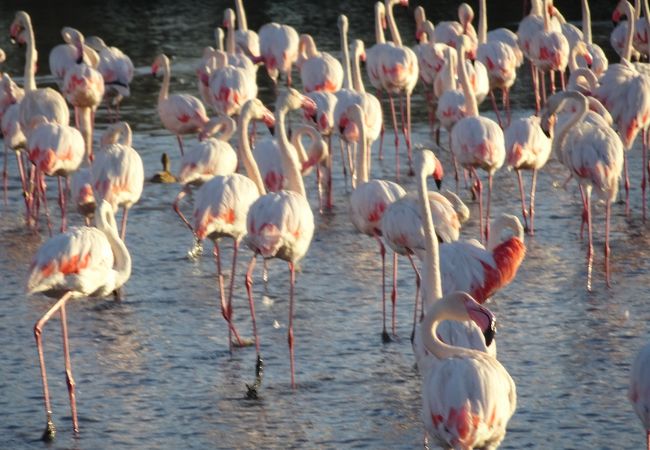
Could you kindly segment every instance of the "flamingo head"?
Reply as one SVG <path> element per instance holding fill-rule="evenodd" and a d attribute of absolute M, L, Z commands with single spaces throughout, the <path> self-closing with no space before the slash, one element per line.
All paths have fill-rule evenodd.
<path fill-rule="evenodd" d="M 496 333 L 496 319 L 493 313 L 488 309 L 479 304 L 476 300 L 466 293 L 462 293 L 463 297 L 464 305 L 468 315 L 473 322 L 477 324 L 483 333 L 485 340 L 486 346 L 489 346 L 492 342 Z"/>
<path fill-rule="evenodd" d="M 233 29 L 235 24 L 235 14 L 234 12 L 231 8 L 227 8 L 224 12 L 223 27 L 227 29 Z"/>
<path fill-rule="evenodd" d="M 458 15 L 461 23 L 463 27 L 463 33 L 466 34 L 469 26 L 474 18 L 474 14 L 473 10 L 470 5 L 466 3 L 462 3 L 458 9 Z"/>
<path fill-rule="evenodd" d="M 407 0 L 400 0 L 399 2 L 400 6 L 408 7 L 409 1 Z"/>
<path fill-rule="evenodd" d="M 350 120 L 347 116 L 343 116 L 339 122 L 339 129 L 341 136 L 344 136 L 345 140 L 349 142 L 357 142 L 359 139 L 359 128 L 354 120 Z"/>
<path fill-rule="evenodd" d="M 439 191 L 441 188 L 442 182 L 444 175 L 444 170 L 442 165 L 440 161 L 436 158 L 435 159 L 435 168 L 433 172 L 432 173 L 432 177 L 434 180 Z"/>
<path fill-rule="evenodd" d="M 303 109 L 304 113 L 310 116 L 315 115 L 317 110 L 317 105 L 312 99 L 300 93 L 296 90 L 292 88 L 288 88 L 284 93 L 279 96 L 276 106 L 276 111 L 286 108 L 290 110 L 295 110 L 301 108 Z"/>
<path fill-rule="evenodd" d="M 21 45 L 26 43 L 27 37 L 27 27 L 31 25 L 31 20 L 29 16 L 26 12 L 22 11 L 18 11 L 15 16 L 14 20 L 10 26 L 10 36 L 12 43 L 17 43 Z"/>
<path fill-rule="evenodd" d="M 159 72 L 162 70 L 168 70 L 169 66 L 169 61 L 168 57 L 164 54 L 159 54 L 156 58 L 153 63 L 151 68 L 151 72 L 154 77 L 158 76 Z"/>

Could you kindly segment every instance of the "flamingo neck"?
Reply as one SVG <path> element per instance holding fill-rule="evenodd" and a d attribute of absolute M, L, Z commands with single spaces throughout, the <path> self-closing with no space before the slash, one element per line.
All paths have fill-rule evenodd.
<path fill-rule="evenodd" d="M 631 5 L 628 1 L 624 2 L 625 13 L 628 18 L 628 24 L 626 38 L 623 52 L 621 58 L 629 61 L 631 57 L 633 36 L 635 29 L 635 20 L 631 19 L 635 15 Z"/>
<path fill-rule="evenodd" d="M 548 0 L 543 0 L 542 5 L 543 6 L 542 11 L 544 27 L 544 32 L 546 33 L 550 32 L 550 21 L 549 12 L 548 10 L 549 4 Z"/>
<path fill-rule="evenodd" d="M 439 359 L 444 359 L 452 357 L 472 357 L 480 353 L 479 351 L 449 345 L 442 342 L 438 337 L 436 330 L 440 321 L 448 318 L 447 311 L 452 308 L 449 299 L 454 298 L 449 296 L 433 303 L 426 311 L 425 316 L 421 323 L 421 331 L 424 345 L 429 352 Z"/>
<path fill-rule="evenodd" d="M 100 208 L 99 212 L 96 216 L 97 227 L 104 233 L 108 240 L 114 256 L 114 269 L 115 275 L 114 286 L 110 286 L 110 290 L 118 289 L 129 279 L 132 267 L 132 263 L 129 251 L 122 240 L 119 236 L 113 213 L 112 207 L 108 203 L 104 202 Z"/>
<path fill-rule="evenodd" d="M 635 0 L 634 5 L 634 12 L 633 10 L 634 15 L 633 16 L 635 19 L 639 19 L 641 16 L 641 10 L 642 6 L 641 5 L 640 0 Z M 626 16 L 628 17 L 628 21 L 629 19 L 630 21 L 632 16 Z"/>
<path fill-rule="evenodd" d="M 35 39 L 31 21 L 28 17 L 24 21 L 26 37 L 26 58 L 24 70 L 24 91 L 32 91 L 37 89 L 35 78 L 35 71 L 37 60 L 37 52 L 35 46 Z"/>
<path fill-rule="evenodd" d="M 587 0 L 582 0 L 582 27 L 583 37 L 584 41 L 588 44 L 592 44 L 591 18 L 589 5 Z"/>
<path fill-rule="evenodd" d="M 285 118 L 288 111 L 287 105 L 277 105 L 281 107 L 276 107 L 275 120 L 276 118 L 275 133 L 281 150 L 280 154 L 283 170 L 286 180 L 287 190 L 294 191 L 306 198 L 306 193 L 300 169 L 297 153 L 292 149 L 286 133 Z"/>
<path fill-rule="evenodd" d="M 354 90 L 361 94 L 365 94 L 365 89 L 361 75 L 360 65 L 361 53 L 360 49 L 357 47 L 355 47 L 353 56 L 352 73 L 352 82 Z"/>
<path fill-rule="evenodd" d="M 260 196 L 266 194 L 266 189 L 264 185 L 263 180 L 258 167 L 251 150 L 249 137 L 248 128 L 252 115 L 252 101 L 249 101 L 244 105 L 240 114 L 238 129 L 239 135 L 239 139 L 240 155 L 242 159 L 242 162 L 249 178 L 254 182 L 259 192 Z"/>
<path fill-rule="evenodd" d="M 479 0 L 479 8 L 478 31 L 478 41 L 479 45 L 487 42 L 487 19 L 486 0 Z"/>
<path fill-rule="evenodd" d="M 170 76 L 170 63 L 167 57 L 163 57 L 161 64 L 161 68 L 163 72 L 163 79 L 160 91 L 159 96 L 158 102 L 161 103 L 167 99 L 169 94 Z"/>
<path fill-rule="evenodd" d="M 573 126 L 584 118 L 587 113 L 588 107 L 588 103 L 586 97 L 580 94 L 576 96 L 572 96 L 569 98 L 574 98 L 577 103 L 576 111 L 573 114 L 561 127 L 553 141 L 553 152 L 557 155 L 562 155 L 563 153 L 561 149 L 564 147 L 564 143 L 569 132 Z"/>
<path fill-rule="evenodd" d="M 357 175 L 357 186 L 358 186 L 369 181 L 368 152 L 368 147 L 367 130 L 364 118 L 365 114 L 359 105 L 355 105 L 356 114 L 353 115 L 359 131 L 359 138 L 358 142 L 360 146 L 357 156 L 356 166 L 358 171 Z"/>
<path fill-rule="evenodd" d="M 214 29 L 216 30 L 215 31 L 216 49 L 219 51 L 224 51 L 224 47 L 223 43 L 224 39 L 224 33 L 222 28 L 218 27 Z"/>
<path fill-rule="evenodd" d="M 569 89 L 577 90 L 579 80 L 582 78 L 588 83 L 590 92 L 593 92 L 597 88 L 598 80 L 596 76 L 591 69 L 580 67 L 571 70 L 571 74 L 568 83 Z"/>
<path fill-rule="evenodd" d="M 385 39 L 383 23 L 385 20 L 385 10 L 383 4 L 377 1 L 375 8 L 375 29 L 376 43 L 380 44 L 381 43 L 386 43 Z"/>
<path fill-rule="evenodd" d="M 423 39 L 427 39 L 423 42 L 426 42 L 435 43 L 434 33 L 435 31 L 435 27 L 433 23 L 428 20 L 424 22 L 423 29 Z"/>
<path fill-rule="evenodd" d="M 395 21 L 393 13 L 393 7 L 397 0 L 385 0 L 386 15 L 387 21 L 391 34 L 394 44 L 398 47 L 402 47 L 402 43 L 400 34 Z"/>
<path fill-rule="evenodd" d="M 492 252 L 497 246 L 503 242 L 501 236 L 503 231 L 506 229 L 512 230 L 514 236 L 523 241 L 524 235 L 524 231 L 521 225 L 514 217 L 504 216 L 493 222 L 493 229 L 490 233 L 487 244 L 487 249 Z"/>
<path fill-rule="evenodd" d="M 224 116 L 220 118 L 219 122 L 220 128 L 220 135 L 216 138 L 227 143 L 234 134 L 236 130 L 236 122 L 228 116 Z"/>
<path fill-rule="evenodd" d="M 319 162 L 324 155 L 324 148 L 321 144 L 321 139 L 320 135 L 316 129 L 309 125 L 303 125 L 293 132 L 291 142 L 295 149 L 303 172 Z M 307 136 L 310 143 L 308 151 L 305 150 L 301 139 L 303 135 Z"/>
<path fill-rule="evenodd" d="M 344 74 L 343 84 L 342 89 L 352 90 L 351 76 L 351 72 L 349 54 L 348 47 L 347 30 L 347 26 L 342 26 L 344 27 L 340 27 L 340 38 L 342 55 L 342 59 Z"/>
<path fill-rule="evenodd" d="M 235 52 L 235 35 L 234 24 L 231 20 L 226 27 L 226 51 L 229 55 L 233 55 Z"/>
<path fill-rule="evenodd" d="M 235 0 L 236 11 L 239 25 L 238 27 L 240 31 L 248 31 L 246 15 L 242 0 Z"/>
<path fill-rule="evenodd" d="M 464 56 L 465 54 L 465 46 L 460 44 L 458 51 L 458 66 L 457 70 L 461 86 L 464 94 L 466 113 L 467 116 L 478 116 L 478 108 L 476 99 L 467 73 Z"/>
<path fill-rule="evenodd" d="M 531 9 L 529 15 L 532 16 L 542 16 L 543 12 L 542 11 L 542 7 L 541 0 L 531 0 Z"/>
<path fill-rule="evenodd" d="M 418 187 L 418 196 L 421 209 L 422 222 L 424 231 L 425 247 L 426 252 L 424 256 L 422 275 L 422 298 L 424 311 L 428 311 L 432 304 L 437 300 L 442 298 L 442 289 L 440 269 L 439 246 L 438 240 L 432 218 L 427 186 L 427 175 L 422 167 L 419 174 Z"/>
<path fill-rule="evenodd" d="M 579 68 L 577 60 L 578 52 L 582 50 L 580 45 L 577 45 L 572 48 L 571 49 L 569 55 L 568 65 L 570 73 L 572 74 Z"/>

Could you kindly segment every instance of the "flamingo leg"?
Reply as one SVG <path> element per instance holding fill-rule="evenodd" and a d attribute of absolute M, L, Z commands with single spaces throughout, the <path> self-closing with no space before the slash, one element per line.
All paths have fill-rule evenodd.
<path fill-rule="evenodd" d="M 7 206 L 8 204 L 8 153 L 8 149 L 6 145 L 5 148 L 4 156 L 3 175 L 3 181 L 4 201 L 4 205 Z"/>
<path fill-rule="evenodd" d="M 545 76 L 545 72 L 544 72 L 540 70 L 541 78 L 541 84 L 542 100 L 542 104 L 546 105 L 546 98 L 547 100 L 546 91 Z"/>
<path fill-rule="evenodd" d="M 189 188 L 186 184 L 176 197 L 172 205 L 173 209 L 180 218 L 184 223 L 190 230 L 190 231 L 194 232 L 192 226 L 181 211 L 179 205 L 180 201 L 186 196 L 189 191 Z"/>
<path fill-rule="evenodd" d="M 385 127 L 383 119 L 382 121 L 380 133 L 380 139 L 378 157 L 379 160 L 383 160 L 383 143 L 384 141 Z M 379 89 L 377 89 L 376 95 L 379 101 L 380 106 L 381 108 L 382 100 L 382 91 Z"/>
<path fill-rule="evenodd" d="M 43 173 L 39 170 L 37 173 L 37 186 L 40 191 L 40 194 L 45 212 L 47 224 L 50 236 L 52 236 L 52 225 L 49 212 L 49 209 L 47 205 L 46 190 L 46 185 Z"/>
<path fill-rule="evenodd" d="M 73 377 L 70 355 L 68 334 L 67 327 L 67 317 L 65 307 L 65 302 L 61 304 L 60 312 L 61 320 L 61 325 L 63 340 L 63 345 L 65 365 L 66 380 L 69 396 L 73 426 L 73 431 L 78 432 L 78 422 L 76 406 L 76 399 L 75 388 L 76 384 Z"/>
<path fill-rule="evenodd" d="M 341 161 L 343 172 L 344 179 L 347 186 L 347 171 L 346 164 L 345 159 L 346 161 L 344 150 L 344 144 L 343 140 L 340 136 L 339 139 L 339 144 L 341 156 Z"/>
<path fill-rule="evenodd" d="M 221 264 L 220 251 L 217 240 L 215 240 L 213 254 L 214 254 L 217 270 L 217 277 L 219 289 L 221 312 L 228 325 L 229 337 L 228 335 L 229 351 L 232 354 L 232 336 L 234 335 L 238 342 L 242 342 L 232 324 L 232 310 L 229 304 L 226 304 L 223 274 Z"/>
<path fill-rule="evenodd" d="M 412 162 L 412 152 L 411 129 L 411 93 L 407 91 L 406 96 L 406 111 L 407 117 L 406 121 L 407 127 L 406 140 L 407 150 L 409 165 L 409 169 L 408 176 L 414 176 L 415 174 Z"/>
<path fill-rule="evenodd" d="M 607 287 L 611 287 L 610 267 L 609 263 L 610 251 L 609 240 L 610 228 L 611 206 L 611 201 L 608 199 L 606 202 L 606 210 L 605 233 L 605 244 L 604 251 L 605 261 L 605 265 L 606 281 Z"/>
<path fill-rule="evenodd" d="M 449 138 L 449 148 L 451 159 L 452 164 L 454 169 L 454 177 L 456 185 L 456 193 L 460 192 L 459 191 L 459 182 L 458 165 L 456 160 L 455 155 L 452 149 L 452 145 L 451 134 L 450 132 L 448 136 Z"/>
<path fill-rule="evenodd" d="M 333 203 L 332 180 L 332 166 L 333 160 L 332 162 L 331 139 L 331 133 L 327 137 L 327 143 L 329 151 L 327 158 L 327 169 L 328 167 L 326 180 L 327 192 L 327 201 L 326 206 L 329 210 L 333 208 Z"/>
<path fill-rule="evenodd" d="M 391 339 L 387 332 L 386 327 L 386 308 L 385 301 L 386 297 L 385 286 L 385 247 L 381 239 L 378 235 L 373 236 L 378 243 L 380 247 L 380 254 L 382 261 L 382 310 L 383 322 L 382 341 L 386 343 L 391 341 Z"/>
<path fill-rule="evenodd" d="M 525 202 L 525 196 L 521 171 L 517 169 L 517 176 L 520 194 L 522 211 L 522 215 L 524 222 L 524 228 L 526 232 L 529 232 L 527 217 L 527 210 Z"/>
<path fill-rule="evenodd" d="M 179 145 L 181 156 L 185 155 L 184 154 L 183 140 L 181 135 L 177 135 L 177 140 Z"/>
<path fill-rule="evenodd" d="M 416 276 L 416 290 L 414 310 L 413 319 L 413 325 L 410 339 L 412 343 L 414 340 L 415 330 L 417 321 L 418 303 L 421 284 L 421 277 L 420 272 L 417 267 L 410 253 L 407 253 L 407 256 L 412 266 Z"/>
<path fill-rule="evenodd" d="M 263 362 L 260 351 L 260 346 L 259 337 L 257 331 L 255 316 L 255 311 L 252 293 L 252 276 L 255 265 L 256 259 L 258 253 L 256 252 L 251 259 L 246 274 L 245 282 L 249 303 L 256 350 L 257 354 L 256 371 L 255 382 L 251 385 L 247 385 L 247 397 L 254 399 L 258 398 L 258 388 L 261 386 L 263 377 Z"/>
<path fill-rule="evenodd" d="M 486 210 L 485 233 L 485 240 L 486 244 L 489 240 L 490 222 L 491 195 L 493 181 L 493 177 L 490 172 L 488 175 L 488 185 L 487 206 Z"/>
<path fill-rule="evenodd" d="M 561 87 L 563 91 L 566 90 L 566 84 L 564 71 L 559 71 L 560 75 L 560 77 Z"/>
<path fill-rule="evenodd" d="M 535 211 L 534 207 L 535 201 L 536 186 L 537 176 L 537 169 L 533 169 L 532 182 L 530 197 L 529 213 L 530 219 L 530 234 L 534 236 L 534 219 Z"/>
<path fill-rule="evenodd" d="M 15 152 L 16 156 L 17 164 L 21 181 L 22 191 L 24 199 L 26 210 L 26 220 L 28 226 L 31 222 L 30 218 L 31 200 L 31 195 L 29 194 L 27 180 L 22 159 L 21 152 Z"/>
<path fill-rule="evenodd" d="M 630 183 L 629 180 L 628 169 L 627 152 L 624 151 L 623 155 L 624 169 L 624 178 L 625 198 L 626 196 L 625 205 L 625 213 L 628 217 L 630 213 L 629 198 Z"/>
<path fill-rule="evenodd" d="M 66 211 L 65 190 L 62 184 L 61 176 L 57 177 L 58 185 L 59 196 L 58 201 L 61 212 L 61 226 L 60 230 L 62 233 L 66 231 Z"/>
<path fill-rule="evenodd" d="M 588 240 L 587 263 L 587 290 L 591 292 L 592 282 L 593 251 L 592 228 L 591 201 L 591 187 L 587 185 L 585 195 L 586 199 L 587 211 L 587 218 Z"/>
<path fill-rule="evenodd" d="M 293 262 L 288 262 L 290 274 L 290 289 L 289 310 L 288 333 L 287 337 L 290 355 L 291 385 L 292 389 L 296 389 L 295 378 L 295 368 L 294 345 L 293 317 L 295 302 L 294 298 L 295 280 L 295 267 Z"/>
<path fill-rule="evenodd" d="M 482 239 L 484 239 L 483 216 L 482 193 L 482 184 L 479 177 L 474 168 L 472 168 L 471 173 L 475 178 L 475 186 L 479 202 L 479 222 L 480 232 Z"/>
<path fill-rule="evenodd" d="M 510 98 L 509 89 L 503 89 L 502 93 L 505 100 L 507 126 L 510 126 L 511 122 Z"/>
<path fill-rule="evenodd" d="M 539 115 L 541 107 L 540 102 L 539 88 L 540 88 L 538 81 L 538 74 L 535 66 L 531 60 L 530 64 L 531 72 L 531 77 L 533 84 L 533 88 L 535 99 L 535 115 Z"/>
<path fill-rule="evenodd" d="M 392 96 L 389 92 L 389 100 L 393 125 L 395 140 L 395 148 L 396 170 L 396 178 L 399 182 L 399 154 L 398 149 L 399 145 L 399 141 L 396 115 L 394 101 Z"/>
<path fill-rule="evenodd" d="M 234 288 L 234 282 L 235 278 L 237 255 L 238 257 L 239 240 L 233 238 L 233 249 L 232 264 L 229 285 L 228 302 L 227 304 L 230 321 L 229 325 L 231 328 L 236 340 L 236 345 L 242 347 L 246 345 L 246 344 L 241 338 L 233 322 L 233 313 L 232 300 Z"/>
<path fill-rule="evenodd" d="M 321 171 L 320 164 L 316 164 L 316 181 L 319 203 L 319 213 L 322 214 L 324 209 L 323 192 L 321 182 Z"/>
<path fill-rule="evenodd" d="M 52 417 L 52 411 L 49 392 L 42 339 L 43 328 L 52 315 L 62 307 L 72 296 L 72 292 L 66 292 L 36 323 L 33 330 L 36 342 L 43 388 L 44 403 L 45 407 L 47 423 L 46 428 L 42 436 L 43 440 L 52 440 L 57 432 Z M 73 415 L 73 426 L 76 426 L 76 415 Z"/>
<path fill-rule="evenodd" d="M 396 336 L 396 312 L 397 290 L 397 282 L 398 262 L 397 253 L 393 251 L 393 272 L 392 281 L 393 281 L 391 294 L 392 312 L 392 332 L 393 336 Z"/>
<path fill-rule="evenodd" d="M 123 208 L 123 214 L 121 224 L 121 233 L 120 231 L 121 240 L 123 241 L 125 240 L 126 228 L 127 221 L 129 208 L 128 209 L 125 205 Z"/>
<path fill-rule="evenodd" d="M 642 180 L 641 184 L 642 192 L 642 213 L 643 221 L 646 222 L 646 196 L 647 174 L 647 150 L 646 133 L 645 129 L 641 129 L 642 149 L 642 157 L 643 161 L 642 168 Z"/>
<path fill-rule="evenodd" d="M 496 115 L 499 126 L 503 129 L 503 126 L 498 108 L 498 107 L 494 93 L 494 92 L 491 88 L 490 91 L 490 97 L 492 105 Z"/>
<path fill-rule="evenodd" d="M 551 90 L 551 94 L 554 94 L 556 90 L 555 81 L 555 71 L 550 69 L 549 74 L 550 86 Z"/>
<path fill-rule="evenodd" d="M 580 186 L 579 184 L 579 189 L 581 197 L 583 208 L 581 219 L 580 235 L 580 239 L 583 240 L 584 234 L 584 227 L 587 221 L 587 206 L 585 194 L 584 189 L 581 184 Z"/>

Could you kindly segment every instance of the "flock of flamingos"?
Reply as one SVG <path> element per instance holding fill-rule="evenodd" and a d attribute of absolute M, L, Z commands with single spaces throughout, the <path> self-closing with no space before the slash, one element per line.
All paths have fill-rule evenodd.
<path fill-rule="evenodd" d="M 474 10 L 464 3 L 458 7 L 459 21 L 429 22 L 422 7 L 414 9 L 419 44 L 412 48 L 403 45 L 393 14 L 394 6 L 408 6 L 408 0 L 386 0 L 375 4 L 375 43 L 367 48 L 359 39 L 348 44 L 347 17 L 339 16 L 342 60 L 318 49 L 312 37 L 284 24 L 268 23 L 256 33 L 248 29 L 242 0 L 236 0 L 236 11 L 226 9 L 218 48 L 206 47 L 197 71 L 199 97 L 169 92 L 171 63 L 163 53 L 154 59 L 152 73 L 163 77 L 157 109 L 164 127 L 177 136 L 182 162 L 178 178 L 169 172 L 169 155 L 163 154 L 164 169 L 152 181 L 182 183 L 174 208 L 197 240 L 191 254 L 200 253 L 203 239 L 212 239 L 217 263 L 222 314 L 227 324 L 231 348 L 245 345 L 232 318 L 232 302 L 237 254 L 242 242 L 253 251 L 245 278 L 257 354 L 254 380 L 246 395 L 256 397 L 263 381 L 263 366 L 252 292 L 252 276 L 257 256 L 285 260 L 290 272 L 288 339 L 292 384 L 295 388 L 293 323 L 295 264 L 307 253 L 314 233 L 314 215 L 307 200 L 303 174 L 316 170 L 321 211 L 332 207 L 332 134 L 339 135 L 342 171 L 353 187 L 349 199 L 350 219 L 358 231 L 378 241 L 382 260 L 383 340 L 392 340 L 386 325 L 385 246 L 409 258 L 418 280 L 411 341 L 423 385 L 422 419 L 428 441 L 444 448 L 496 448 L 503 439 L 516 405 L 515 383 L 497 359 L 494 341 L 495 318 L 483 303 L 514 278 L 525 255 L 524 233 L 534 234 L 535 176 L 553 153 L 579 185 L 583 204 L 581 235 L 585 225 L 588 233 L 587 289 L 591 289 L 593 251 L 591 206 L 592 190 L 605 204 L 605 278 L 609 286 L 609 209 L 622 181 L 629 215 L 629 185 L 626 154 L 639 134 L 643 145 L 642 187 L 644 219 L 647 157 L 647 130 L 650 125 L 650 66 L 639 62 L 648 56 L 649 11 L 646 0 L 641 6 L 620 0 L 612 16 L 618 24 L 610 39 L 621 61 L 610 65 L 601 48 L 592 43 L 588 0 L 582 0 L 582 30 L 566 22 L 551 0 L 532 0 L 530 13 L 520 23 L 516 34 L 504 28 L 487 31 L 486 0 L 479 0 L 478 28 L 473 27 Z M 47 425 L 44 438 L 55 437 L 42 343 L 42 327 L 58 312 L 61 319 L 73 429 L 79 430 L 67 333 L 66 302 L 74 297 L 118 295 L 131 274 L 131 258 L 124 242 L 128 210 L 137 202 L 143 190 L 144 172 L 141 158 L 131 145 L 130 125 L 119 121 L 119 103 L 129 96 L 134 70 L 130 59 L 118 49 L 69 27 L 62 29 L 63 44 L 52 49 L 48 62 L 60 90 L 35 86 L 37 51 L 29 14 L 19 10 L 10 28 L 12 40 L 27 47 L 22 89 L 4 72 L 0 86 L 0 111 L 5 148 L 5 202 L 7 194 L 7 153 L 15 152 L 23 192 L 27 227 L 37 228 L 43 212 L 51 236 L 52 226 L 45 189 L 45 177 L 57 177 L 62 230 L 38 249 L 30 269 L 27 290 L 59 299 L 34 326 L 42 377 Z M 425 91 L 431 126 L 437 137 L 441 126 L 449 133 L 449 149 L 436 146 L 436 151 L 450 151 L 457 193 L 464 184 L 479 203 L 481 240 L 458 240 L 461 224 L 468 218 L 469 210 L 455 192 L 428 192 L 428 176 L 439 184 L 445 170 L 431 150 L 411 149 L 411 94 L 419 81 Z M 513 215 L 489 216 L 492 175 L 505 164 L 515 170 L 521 190 L 521 220 Z M 645 428 L 650 449 L 650 347 L 643 347 L 632 367 L 629 398 Z M 508 93 L 525 58 L 530 62 L 536 114 L 512 120 Z M 386 127 L 393 129 L 396 158 L 396 181 L 369 179 L 371 146 L 378 140 L 379 158 L 383 157 Z M 257 67 L 264 65 L 277 90 L 274 113 L 257 99 Z M 98 151 L 93 150 L 94 115 L 102 103 L 116 120 L 101 137 Z M 408 175 L 417 177 L 417 192 L 407 193 L 400 185 L 400 133 L 407 149 Z M 228 289 L 224 286 L 219 247 L 223 237 L 232 238 L 234 249 Z M 86 226 L 67 228 L 68 201 L 85 217 Z M 194 189 L 193 216 L 184 218 L 178 202 Z M 489 95 L 498 121 L 479 115 L 478 106 Z M 360 67 L 363 61 L 377 97 L 366 91 Z M 533 171 L 530 195 L 526 198 L 521 170 Z M 287 124 L 287 113 L 300 109 L 304 123 Z M 299 71 L 302 93 L 291 87 L 293 66 Z M 268 126 L 275 136 L 259 136 L 258 124 Z M 199 140 L 185 147 L 182 136 L 198 134 Z M 395 331 L 395 277 L 393 273 L 393 335 Z M 74 106 L 75 126 L 69 126 L 69 104 Z M 487 173 L 487 194 L 483 192 L 480 170 Z M 115 218 L 119 207 L 124 208 L 119 230 Z M 494 92 L 502 91 L 501 111 Z M 228 143 L 236 133 L 236 148 Z M 216 113 L 211 119 L 204 104 Z"/>

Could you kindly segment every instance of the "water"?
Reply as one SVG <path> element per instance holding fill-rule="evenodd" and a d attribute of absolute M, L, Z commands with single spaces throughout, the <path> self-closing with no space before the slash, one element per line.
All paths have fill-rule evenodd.
<path fill-rule="evenodd" d="M 76 438 L 71 430 L 58 319 L 46 325 L 45 349 L 57 434 L 54 444 L 43 444 L 39 439 L 45 424 L 40 380 L 32 327 L 53 301 L 41 296 L 25 297 L 24 288 L 31 256 L 47 236 L 26 231 L 22 225 L 22 204 L 15 175 L 11 180 L 9 206 L 0 208 L 0 270 L 3 274 L 0 301 L 0 395 L 2 448 L 68 449 L 95 448 L 412 448 L 421 446 L 420 386 L 408 340 L 415 280 L 405 260 L 400 260 L 397 343 L 381 344 L 380 267 L 375 241 L 357 233 L 348 219 L 346 185 L 338 165 L 334 173 L 335 209 L 331 214 L 316 215 L 316 234 L 297 276 L 295 329 L 298 390 L 291 390 L 286 339 L 288 279 L 286 264 L 272 260 L 267 293 L 256 268 L 255 295 L 266 375 L 260 401 L 245 400 L 245 385 L 254 379 L 255 350 L 249 347 L 228 354 L 227 331 L 219 312 L 214 263 L 208 249 L 197 262 L 185 259 L 192 240 L 169 206 L 180 186 L 146 184 L 142 198 L 130 213 L 127 242 L 133 258 L 133 272 L 121 304 L 108 299 L 81 299 L 69 303 L 68 317 L 81 432 Z M 602 264 L 603 206 L 595 206 L 595 240 L 594 291 L 586 293 L 585 243 L 579 241 L 580 205 L 575 183 L 563 190 L 565 171 L 552 160 L 539 176 L 536 237 L 527 237 L 527 256 L 513 284 L 496 295 L 490 304 L 499 321 L 499 358 L 517 383 L 518 406 L 502 448 L 642 448 L 642 430 L 626 397 L 629 363 L 648 336 L 649 309 L 646 300 L 650 243 L 640 216 L 640 150 L 637 146 L 630 152 L 633 214 L 627 219 L 620 204 L 613 207 L 611 243 L 613 288 L 606 289 Z M 212 29 L 221 19 L 225 2 L 164 2 L 140 6 L 134 2 L 74 2 L 31 9 L 41 60 L 40 75 L 46 74 L 48 49 L 60 41 L 58 31 L 64 25 L 76 26 L 87 34 L 98 34 L 131 55 L 139 73 L 132 86 L 133 96 L 123 104 L 123 117 L 134 129 L 134 146 L 143 157 L 147 177 L 159 170 L 160 153 L 168 151 L 176 168 L 179 160 L 175 139 L 161 127 L 155 108 L 159 82 L 145 74 L 158 51 L 174 54 L 172 91 L 197 94 L 193 69 L 203 46 L 211 44 Z M 325 12 L 314 2 L 253 2 L 249 9 L 249 24 L 253 29 L 274 18 L 314 34 L 321 49 L 337 51 L 336 12 L 348 9 L 352 36 L 372 42 L 372 4 L 334 2 Z M 520 213 L 514 174 L 501 169 L 496 176 L 492 212 Z M 239 263 L 234 303 L 236 324 L 246 337 L 252 336 L 242 276 L 251 253 L 244 249 Z M 527 67 L 523 67 L 512 96 L 516 116 L 529 114 L 532 103 Z M 420 89 L 414 97 L 414 142 L 431 143 Z M 23 53 L 2 37 L 0 44 L 9 54 L 4 69 L 13 74 L 22 73 Z M 395 162 L 389 145 L 383 164 L 373 159 L 373 176 L 393 179 Z M 19 2 L 0 4 L 0 30 L 7 30 Z M 519 7 L 491 15 L 490 24 L 509 24 L 521 15 Z M 412 42 L 411 14 L 395 8 L 405 41 Z M 473 217 L 461 234 L 466 238 L 477 236 L 477 204 L 470 203 Z M 594 24 L 594 36 L 605 46 L 610 27 L 605 21 Z M 453 17 L 454 4 L 437 7 L 434 20 Z M 273 97 L 261 68 L 261 95 L 267 102 Z M 317 210 L 313 174 L 306 181 L 312 207 Z M 108 115 L 99 111 L 97 129 L 105 129 Z M 610 8 L 591 5 L 606 20 Z M 402 176 L 406 189 L 414 190 L 413 179 Z M 226 258 L 230 258 L 230 243 L 222 244 Z M 440 154 L 449 169 L 448 153 Z M 56 184 L 49 182 L 51 199 Z"/>

